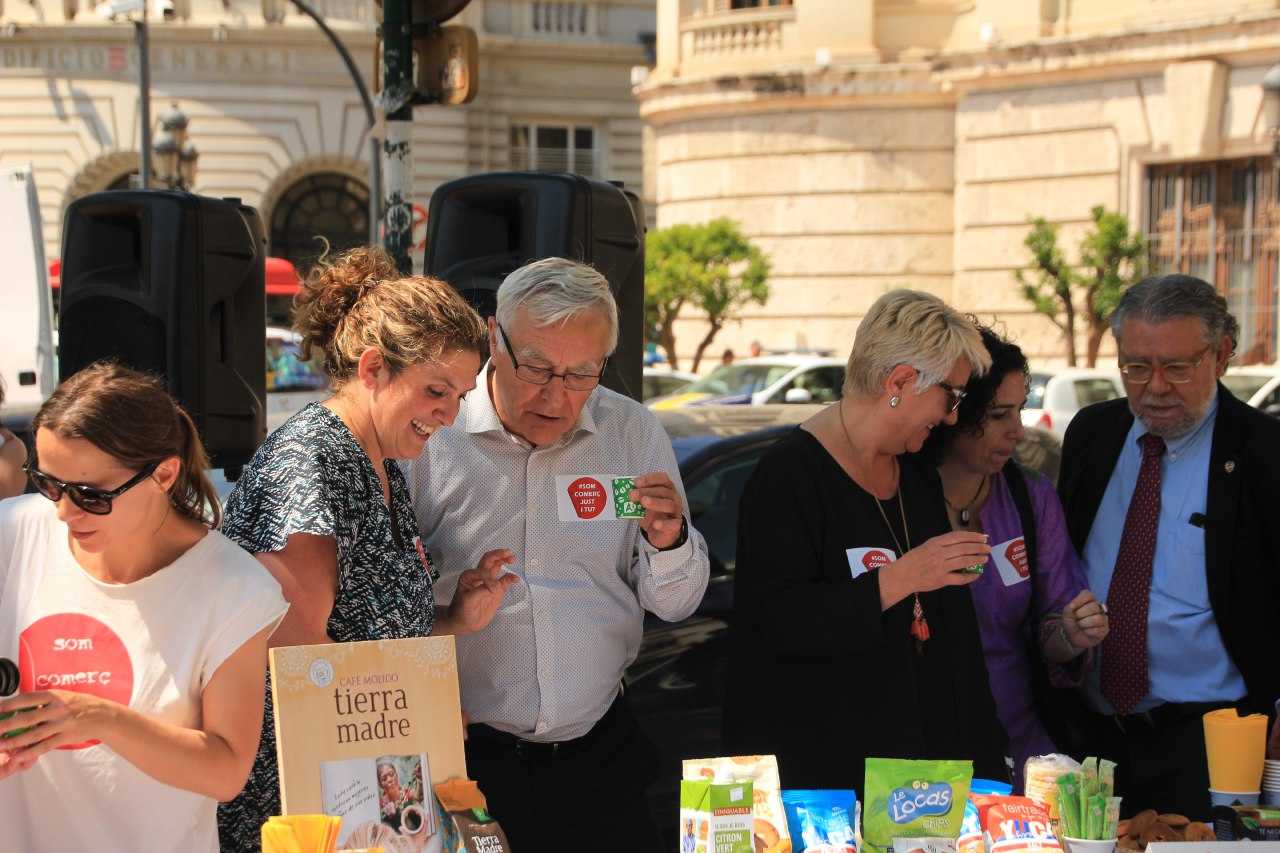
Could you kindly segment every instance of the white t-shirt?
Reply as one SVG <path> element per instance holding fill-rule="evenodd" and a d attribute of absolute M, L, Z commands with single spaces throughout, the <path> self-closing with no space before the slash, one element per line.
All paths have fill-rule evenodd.
<path fill-rule="evenodd" d="M 72 557 L 66 526 L 57 519 L 55 505 L 37 494 L 0 502 L 0 655 L 20 662 L 22 690 L 73 689 L 109 698 L 160 720 L 195 729 L 201 725 L 201 693 L 221 664 L 259 631 L 278 623 L 288 608 L 278 584 L 255 559 L 217 531 L 212 531 L 174 562 L 147 578 L 125 585 L 105 584 L 86 573 Z M 46 753 L 30 769 L 0 781 L 0 824 L 4 849 L 28 851 L 91 851 L 213 853 L 218 850 L 215 800 L 155 781 L 102 744 L 83 744 Z"/>

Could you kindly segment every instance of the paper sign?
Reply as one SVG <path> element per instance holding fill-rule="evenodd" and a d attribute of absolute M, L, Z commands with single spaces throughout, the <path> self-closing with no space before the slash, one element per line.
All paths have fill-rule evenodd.
<path fill-rule="evenodd" d="M 896 555 L 891 549 L 876 547 L 848 548 L 846 552 L 852 578 L 856 578 L 866 573 L 880 568 L 897 559 Z"/>
<path fill-rule="evenodd" d="M 636 519 L 644 516 L 644 509 L 637 502 L 631 501 L 629 495 L 634 486 L 635 477 L 595 474 L 557 475 L 556 480 L 557 504 L 559 519 L 565 522 L 625 519 Z"/>
<path fill-rule="evenodd" d="M 1012 586 L 1027 580 L 1030 574 L 1030 567 L 1024 539 L 1020 537 L 993 546 L 991 556 L 1005 585 Z"/>

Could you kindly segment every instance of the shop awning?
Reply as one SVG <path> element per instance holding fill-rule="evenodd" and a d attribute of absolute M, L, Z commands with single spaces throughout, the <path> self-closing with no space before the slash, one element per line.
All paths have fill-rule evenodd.
<path fill-rule="evenodd" d="M 267 257 L 265 265 L 265 290 L 268 295 L 293 296 L 300 288 L 300 280 L 294 265 L 286 259 L 271 257 Z M 53 290 L 59 290 L 61 265 L 60 259 L 50 260 L 48 279 Z"/>

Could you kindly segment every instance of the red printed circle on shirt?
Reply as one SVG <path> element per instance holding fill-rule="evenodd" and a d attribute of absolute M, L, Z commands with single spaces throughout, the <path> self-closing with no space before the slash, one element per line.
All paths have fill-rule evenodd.
<path fill-rule="evenodd" d="M 88 615 L 75 613 L 61 613 L 43 617 L 27 627 L 19 637 L 20 688 L 23 692 L 62 690 L 89 694 L 128 706 L 131 700 L 134 680 L 131 659 L 122 641 L 110 627 Z M 59 748 L 64 749 L 81 749 L 96 745 L 100 742 L 92 740 Z"/>
<path fill-rule="evenodd" d="M 1029 578 L 1030 568 L 1025 543 L 1021 537 L 1010 542 L 1005 551 L 1005 556 L 1008 561 L 1022 578 Z"/>
<path fill-rule="evenodd" d="M 597 517 L 604 511 L 606 503 L 606 493 L 602 484 L 593 477 L 582 477 L 573 481 L 568 488 L 568 493 L 575 512 L 580 519 L 589 519 Z"/>
<path fill-rule="evenodd" d="M 883 551 L 873 550 L 869 550 L 861 558 L 864 566 L 869 572 L 883 567 L 891 562 L 888 554 Z"/>

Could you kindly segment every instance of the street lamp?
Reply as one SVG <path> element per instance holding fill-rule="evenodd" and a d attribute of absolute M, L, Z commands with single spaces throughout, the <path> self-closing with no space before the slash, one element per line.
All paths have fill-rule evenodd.
<path fill-rule="evenodd" d="M 160 130 L 152 149 L 157 181 L 168 188 L 178 190 L 190 190 L 193 186 L 199 153 L 196 147 L 187 140 L 189 120 L 174 103 L 169 110 L 160 117 Z"/>

